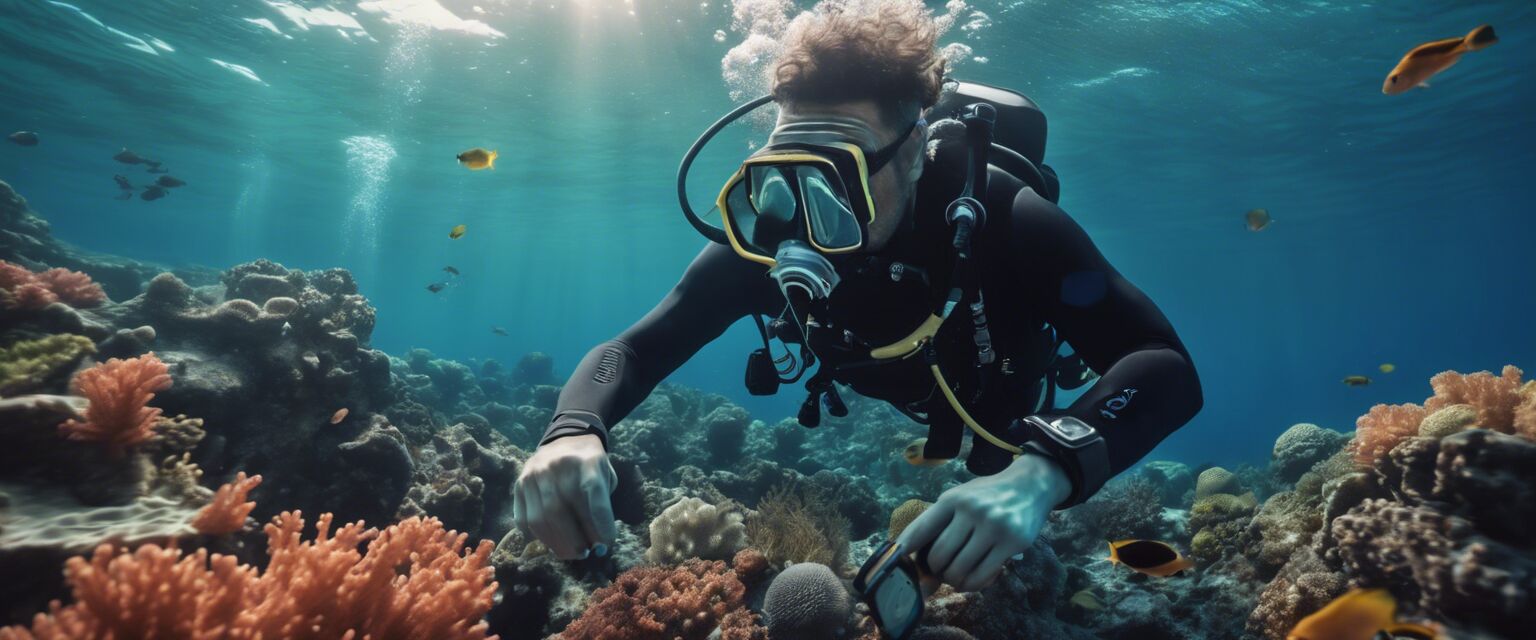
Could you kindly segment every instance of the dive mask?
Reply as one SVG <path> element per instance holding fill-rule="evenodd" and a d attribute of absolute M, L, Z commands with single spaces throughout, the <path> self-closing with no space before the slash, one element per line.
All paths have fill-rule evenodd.
<path fill-rule="evenodd" d="M 775 267 L 783 243 L 795 241 L 826 256 L 860 250 L 868 240 L 868 226 L 877 216 L 869 179 L 895 158 L 914 130 L 926 123 L 919 119 L 886 146 L 866 152 L 866 146 L 877 138 L 862 120 L 820 117 L 814 120 L 784 123 L 776 129 L 763 149 L 746 160 L 725 184 L 716 202 L 723 219 L 723 229 L 733 249 L 743 258 Z"/>

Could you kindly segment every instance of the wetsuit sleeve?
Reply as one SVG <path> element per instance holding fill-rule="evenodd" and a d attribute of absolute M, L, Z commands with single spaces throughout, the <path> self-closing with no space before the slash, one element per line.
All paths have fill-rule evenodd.
<path fill-rule="evenodd" d="M 618 336 L 593 348 L 579 364 L 560 393 L 554 417 L 540 444 L 568 435 L 597 434 L 607 447 L 607 429 L 630 413 L 662 380 L 740 318 L 752 312 L 764 292 L 773 292 L 764 267 L 737 257 L 728 247 L 712 243 L 696 257 L 677 284 L 655 308 Z"/>
<path fill-rule="evenodd" d="M 1095 427 L 1106 442 L 1112 474 L 1118 474 L 1137 462 L 1166 437 L 1190 420 L 1201 408 L 1203 401 L 1199 380 L 1188 353 L 1166 317 L 1148 297 L 1112 267 L 1081 227 L 1059 208 L 1025 188 L 1015 197 L 1009 238 L 1021 282 L 1025 282 L 1026 296 L 1044 310 L 1046 319 L 1095 372 L 1102 377 L 1064 412 Z"/>

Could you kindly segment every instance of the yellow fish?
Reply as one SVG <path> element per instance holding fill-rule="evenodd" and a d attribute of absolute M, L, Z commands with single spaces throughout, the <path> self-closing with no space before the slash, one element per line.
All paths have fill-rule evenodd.
<path fill-rule="evenodd" d="M 1377 368 L 1383 373 L 1392 373 L 1395 369 L 1395 365 L 1391 363 L 1383 363 Z"/>
<path fill-rule="evenodd" d="M 471 170 L 494 169 L 494 163 L 498 155 L 497 151 L 476 147 L 460 153 L 456 156 L 457 160 L 464 166 Z"/>
<path fill-rule="evenodd" d="M 1245 215 L 1245 219 L 1246 227 L 1251 231 L 1256 232 L 1264 230 L 1273 221 L 1266 209 L 1259 208 L 1248 211 Z"/>
<path fill-rule="evenodd" d="M 1356 387 L 1369 385 L 1372 381 L 1367 376 L 1359 375 L 1350 375 L 1352 376 L 1347 376 L 1341 381 L 1348 386 Z"/>
<path fill-rule="evenodd" d="M 466 225 L 460 224 L 455 226 L 450 230 L 449 237 L 452 239 L 459 239 L 464 235 L 467 229 Z"/>
<path fill-rule="evenodd" d="M 1137 572 L 1156 577 L 1167 577 L 1177 575 L 1194 566 L 1193 561 L 1181 555 L 1176 549 L 1164 542 L 1136 539 L 1128 539 L 1109 543 L 1110 555 L 1107 559 L 1113 564 L 1122 564 Z"/>
<path fill-rule="evenodd" d="M 1491 25 L 1484 24 L 1474 29 L 1465 36 L 1445 39 L 1422 44 L 1408 52 L 1387 77 L 1382 88 L 1383 93 L 1389 95 L 1401 94 L 1415 87 L 1428 87 L 1428 79 L 1456 64 L 1464 53 L 1484 48 L 1498 41 Z"/>
<path fill-rule="evenodd" d="M 1439 640 L 1444 636 L 1436 625 L 1399 622 L 1395 620 L 1396 601 L 1386 589 L 1360 589 L 1356 588 L 1337 598 L 1318 611 L 1300 620 L 1287 636 L 1287 640 L 1373 640 L 1379 638 L 1421 638 L 1425 640 Z"/>
<path fill-rule="evenodd" d="M 1090 589 L 1084 589 L 1074 594 L 1069 601 L 1072 604 L 1084 609 L 1095 611 L 1104 609 L 1103 605 Z"/>
<path fill-rule="evenodd" d="M 949 459 L 933 459 L 925 458 L 923 453 L 927 438 L 917 438 L 907 445 L 902 452 L 903 458 L 911 465 L 922 467 L 933 467 L 941 465 L 949 461 Z"/>

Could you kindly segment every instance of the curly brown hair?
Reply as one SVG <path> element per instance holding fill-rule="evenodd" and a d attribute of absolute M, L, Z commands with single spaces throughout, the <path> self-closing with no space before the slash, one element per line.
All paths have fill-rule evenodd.
<path fill-rule="evenodd" d="M 784 35 L 782 52 L 769 71 L 772 96 L 781 105 L 825 104 L 870 99 L 881 105 L 883 116 L 893 125 L 916 109 L 925 109 L 938 101 L 946 65 L 936 48 L 938 28 L 930 11 L 920 0 L 826 0 L 794 19 Z"/>

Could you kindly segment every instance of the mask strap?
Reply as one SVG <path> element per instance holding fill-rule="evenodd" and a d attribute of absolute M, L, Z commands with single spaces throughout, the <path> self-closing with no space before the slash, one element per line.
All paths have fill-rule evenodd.
<path fill-rule="evenodd" d="M 871 176 L 876 173 L 893 159 L 904 145 L 911 134 L 920 126 L 926 126 L 927 122 L 924 118 L 919 118 L 912 123 L 904 133 L 886 146 L 867 156 L 868 166 L 868 172 Z"/>

